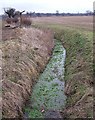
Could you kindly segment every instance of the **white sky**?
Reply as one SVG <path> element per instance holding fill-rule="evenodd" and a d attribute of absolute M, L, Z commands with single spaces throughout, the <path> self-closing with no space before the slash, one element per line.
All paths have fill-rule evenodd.
<path fill-rule="evenodd" d="M 94 0 L 0 0 L 0 14 L 4 13 L 3 12 L 3 8 L 8 7 L 13 7 L 17 9 L 18 10 L 26 10 L 27 13 L 27 11 L 31 12 L 29 11 L 34 12 L 32 11 L 39 12 L 44 12 L 42 13 L 50 12 L 55 13 L 57 9 L 58 11 L 59 9 L 60 14 L 62 12 L 67 12 L 65 13 L 69 12 L 73 13 L 74 12 L 86 12 L 84 11 L 89 10 L 93 11 L 93 4 Z"/>

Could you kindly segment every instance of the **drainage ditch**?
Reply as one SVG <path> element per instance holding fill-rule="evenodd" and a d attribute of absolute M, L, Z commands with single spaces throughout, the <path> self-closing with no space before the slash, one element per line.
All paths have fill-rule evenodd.
<path fill-rule="evenodd" d="M 65 106 L 66 101 L 66 97 L 64 93 L 64 83 L 65 85 L 64 78 L 64 66 L 66 54 L 66 51 L 63 46 L 60 40 L 55 40 L 55 45 L 52 56 L 49 62 L 46 67 L 46 68 L 40 76 L 38 81 L 33 88 L 30 98 L 29 104 L 25 107 L 25 117 L 28 118 L 61 118 L 59 110 L 60 112 Z"/>

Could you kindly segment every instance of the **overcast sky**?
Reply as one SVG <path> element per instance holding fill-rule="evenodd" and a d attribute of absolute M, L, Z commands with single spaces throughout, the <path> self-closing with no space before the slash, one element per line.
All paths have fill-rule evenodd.
<path fill-rule="evenodd" d="M 93 4 L 94 0 L 0 0 L 0 14 L 4 13 L 3 12 L 3 8 L 8 7 L 13 7 L 17 9 L 18 10 L 26 10 L 26 12 L 28 11 L 30 12 L 31 10 L 31 12 L 35 11 L 36 12 L 41 12 L 45 13 L 47 12 L 51 13 L 49 12 L 55 13 L 57 9 L 58 11 L 59 9 L 60 14 L 62 12 L 86 12 L 84 11 L 89 10 L 93 11 Z"/>

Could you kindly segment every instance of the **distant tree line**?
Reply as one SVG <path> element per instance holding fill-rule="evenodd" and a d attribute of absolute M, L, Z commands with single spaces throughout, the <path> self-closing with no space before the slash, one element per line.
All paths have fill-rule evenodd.
<path fill-rule="evenodd" d="M 40 17 L 47 16 L 45 17 L 56 16 L 90 16 L 94 15 L 95 12 L 92 12 L 88 10 L 84 13 L 66 13 L 62 12 L 64 13 L 59 13 L 58 9 L 56 12 L 57 13 L 38 13 L 32 12 L 28 12 L 25 14 L 26 16 L 35 17 Z"/>
<path fill-rule="evenodd" d="M 57 16 L 90 16 L 95 15 L 95 9 L 94 11 L 94 12 L 93 12 L 89 10 L 88 10 L 84 13 L 64 13 L 66 12 L 60 13 L 57 9 L 55 13 L 42 13 L 38 12 L 40 13 L 32 12 L 27 12 L 23 14 L 23 16 L 30 17 L 41 17 L 46 16 L 44 17 Z M 20 12 L 15 10 L 14 8 L 10 9 L 6 9 L 8 10 L 4 9 L 5 13 L 7 13 L 5 15 L 2 15 L 3 18 L 6 18 L 6 15 L 7 14 L 7 15 L 9 18 L 13 18 L 21 14 L 20 13 Z"/>

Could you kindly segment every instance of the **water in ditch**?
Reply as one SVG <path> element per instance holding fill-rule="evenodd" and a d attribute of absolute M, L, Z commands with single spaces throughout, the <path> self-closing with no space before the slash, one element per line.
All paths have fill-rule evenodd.
<path fill-rule="evenodd" d="M 46 68 L 42 74 L 40 76 L 38 81 L 34 87 L 33 86 L 33 91 L 32 91 L 29 104 L 25 108 L 25 117 L 32 118 L 45 118 L 43 117 L 48 116 L 47 113 L 48 115 L 50 111 L 59 111 L 63 109 L 65 105 L 66 99 L 66 97 L 64 93 L 64 65 L 66 54 L 66 52 L 62 44 L 59 40 L 55 40 L 55 47 L 53 51 L 52 57 L 49 62 Z"/>

